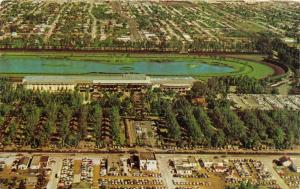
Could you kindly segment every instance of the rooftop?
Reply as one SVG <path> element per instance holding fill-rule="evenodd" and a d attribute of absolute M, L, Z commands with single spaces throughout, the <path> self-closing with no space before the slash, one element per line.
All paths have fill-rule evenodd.
<path fill-rule="evenodd" d="M 179 166 L 183 166 L 192 164 L 196 164 L 197 162 L 196 158 L 191 156 L 187 157 L 189 158 L 179 159 L 174 159 L 174 163 L 176 167 Z"/>
<path fill-rule="evenodd" d="M 41 160 L 40 156 L 33 156 L 31 163 L 30 167 L 31 166 L 38 166 L 40 162 L 40 158 Z"/>
<path fill-rule="evenodd" d="M 43 156 L 40 158 L 40 162 L 43 163 L 47 163 L 49 159 L 49 156 Z"/>
<path fill-rule="evenodd" d="M 186 77 L 164 76 L 148 76 L 144 74 L 104 74 L 102 75 L 97 75 L 93 76 L 89 75 L 60 75 L 54 76 L 56 75 L 36 76 L 25 76 L 22 81 L 22 83 L 27 84 L 50 84 L 75 85 L 80 83 L 109 84 L 136 84 L 134 83 L 143 84 L 156 84 L 160 85 L 162 84 L 166 86 L 189 86 L 193 84 L 196 80 L 192 77 Z"/>
<path fill-rule="evenodd" d="M 118 156 L 112 156 L 108 158 L 107 161 L 107 167 L 111 169 L 111 168 L 115 168 L 115 169 L 119 168 L 120 161 L 120 157 Z"/>
<path fill-rule="evenodd" d="M 64 76 L 60 75 L 56 76 L 25 76 L 23 79 L 23 83 L 28 84 L 68 84 L 89 83 L 113 83 L 111 84 L 118 83 L 150 83 L 149 77 L 143 74 L 122 74 L 116 75 L 118 74 L 114 75 L 109 75 L 89 76 L 85 76 L 81 75 L 75 76 Z"/>
<path fill-rule="evenodd" d="M 30 158 L 28 157 L 22 157 L 19 161 L 19 165 L 28 165 L 30 160 Z"/>
<path fill-rule="evenodd" d="M 30 176 L 27 178 L 27 182 L 31 184 L 34 184 L 38 182 L 38 178 L 35 176 Z"/>
<path fill-rule="evenodd" d="M 151 83 L 156 84 L 162 84 L 171 86 L 172 85 L 176 86 L 181 85 L 190 85 L 194 83 L 197 80 L 192 77 L 188 76 L 185 77 L 183 76 L 178 77 L 174 76 L 164 76 L 156 77 L 158 76 L 154 76 L 150 78 L 151 82 Z"/>
<path fill-rule="evenodd" d="M 140 160 L 156 160 L 154 153 L 150 152 L 141 152 L 139 155 Z"/>

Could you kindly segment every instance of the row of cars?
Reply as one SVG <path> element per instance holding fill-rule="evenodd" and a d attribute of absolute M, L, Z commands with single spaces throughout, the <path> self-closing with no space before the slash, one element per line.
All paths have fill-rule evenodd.
<path fill-rule="evenodd" d="M 193 182 L 189 181 L 174 181 L 172 182 L 176 185 L 185 185 L 200 186 L 211 186 L 211 182 L 203 181 L 197 181 Z"/>
<path fill-rule="evenodd" d="M 74 159 L 68 158 L 66 158 L 62 160 L 62 165 L 60 174 L 59 178 L 59 182 L 58 186 L 62 188 L 69 187 L 74 183 L 74 179 L 76 182 L 76 177 L 74 169 Z M 80 169 L 80 177 L 78 177 L 80 182 L 92 183 L 93 179 L 93 163 L 92 159 L 84 158 L 83 158 L 81 162 Z"/>
<path fill-rule="evenodd" d="M 240 177 L 245 178 L 243 177 L 248 177 L 254 174 L 255 174 L 257 179 L 260 180 L 267 180 L 272 179 L 272 176 L 270 172 L 265 168 L 263 163 L 261 161 L 250 159 L 237 159 L 232 161 L 237 172 L 239 176 Z"/>
<path fill-rule="evenodd" d="M 282 176 L 282 177 L 288 186 L 292 188 L 299 188 L 300 184 L 300 175 L 296 175 L 292 176 L 291 175 L 289 176 Z"/>
<path fill-rule="evenodd" d="M 264 106 L 268 106 L 266 104 L 267 102 L 270 106 L 271 104 L 271 108 L 276 109 L 285 109 L 283 108 L 294 110 L 299 110 L 300 108 L 300 104 L 296 103 L 300 100 L 300 95 L 273 95 L 266 94 L 262 95 L 251 95 L 260 103 L 258 104 Z"/>
<path fill-rule="evenodd" d="M 92 159 L 84 158 L 82 159 L 81 168 L 81 181 L 88 182 L 88 183 L 92 183 L 93 179 L 93 161 Z"/>
<path fill-rule="evenodd" d="M 243 109 L 259 109 L 264 110 L 281 109 L 300 110 L 300 95 L 282 95 L 262 94 L 245 94 L 241 95 L 231 94 L 226 97 L 233 102 L 233 106 L 234 108 Z"/>
<path fill-rule="evenodd" d="M 234 185 L 238 184 L 242 182 L 248 182 L 254 185 L 265 186 L 267 186 L 269 188 L 276 189 L 280 188 L 277 183 L 276 180 L 261 180 L 259 181 L 255 179 L 235 178 L 237 177 L 226 177 L 225 179 L 225 183 L 229 185 Z"/>
<path fill-rule="evenodd" d="M 270 188 L 278 188 L 278 185 L 276 181 L 268 170 L 261 161 L 249 158 L 250 159 L 233 159 L 229 161 L 233 164 L 234 170 L 232 174 L 228 175 L 225 179 L 226 184 L 236 184 L 244 181 L 245 182 L 249 182 L 253 184 L 257 184 L 261 186 L 266 186 Z M 236 172 L 238 176 L 235 175 Z"/>
<path fill-rule="evenodd" d="M 150 177 L 161 178 L 162 177 L 161 173 L 156 173 L 152 172 L 154 173 L 150 172 L 133 172 L 131 175 L 135 177 Z"/>
<path fill-rule="evenodd" d="M 103 178 L 99 179 L 99 184 L 104 185 L 102 184 L 117 185 L 149 185 L 163 185 L 163 181 L 160 179 L 155 179 L 151 180 L 147 179 L 134 179 L 136 178 L 130 179 L 125 179 L 121 178 L 117 179 L 108 179 Z"/>
<path fill-rule="evenodd" d="M 67 187 L 72 185 L 73 181 L 74 173 L 74 164 L 73 159 L 63 159 L 62 164 L 61 173 L 60 175 L 59 186 L 63 187 Z"/>
<path fill-rule="evenodd" d="M 110 189 L 167 189 L 166 187 L 158 186 L 136 186 L 132 187 L 124 186 L 113 186 L 115 187 L 110 187 Z"/>

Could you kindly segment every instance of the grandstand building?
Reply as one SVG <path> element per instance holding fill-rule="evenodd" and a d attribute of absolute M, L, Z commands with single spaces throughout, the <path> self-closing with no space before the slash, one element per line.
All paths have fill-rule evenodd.
<path fill-rule="evenodd" d="M 79 90 L 81 92 L 101 92 L 105 91 L 112 92 L 130 92 L 134 91 L 138 92 L 142 92 L 149 89 L 159 88 L 164 91 L 173 91 L 177 93 L 184 94 L 191 89 L 192 86 L 195 81 L 195 79 L 191 77 L 171 77 L 166 76 L 162 77 L 152 77 L 142 74 L 124 74 L 120 75 L 110 75 L 88 76 L 25 76 L 22 81 L 23 86 L 27 89 L 31 90 L 40 91 L 56 92 L 69 91 Z"/>

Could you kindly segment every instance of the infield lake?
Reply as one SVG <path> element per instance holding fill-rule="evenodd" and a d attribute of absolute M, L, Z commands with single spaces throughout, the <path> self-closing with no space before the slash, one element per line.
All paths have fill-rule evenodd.
<path fill-rule="evenodd" d="M 194 75 L 214 73 L 229 73 L 234 71 L 235 69 L 229 66 L 213 63 L 215 64 L 208 63 L 201 59 L 197 60 L 179 61 L 163 61 L 157 62 L 140 60 L 135 62 L 122 64 L 122 61 L 116 64 L 98 61 L 82 60 L 61 59 L 49 58 L 44 58 L 29 56 L 0 56 L 0 73 L 11 74 L 77 74 L 100 73 L 134 73 L 154 75 Z"/>

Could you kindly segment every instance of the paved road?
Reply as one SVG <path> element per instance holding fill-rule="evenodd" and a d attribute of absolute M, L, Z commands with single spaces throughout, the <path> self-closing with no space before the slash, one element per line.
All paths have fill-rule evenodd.
<path fill-rule="evenodd" d="M 156 157 L 158 162 L 160 173 L 161 171 L 162 177 L 168 189 L 175 189 L 176 187 L 173 183 L 172 179 L 173 177 L 171 172 L 170 171 L 171 169 L 169 167 L 168 160 L 170 159 L 165 157 L 167 156 L 161 155 L 157 156 Z"/>
<path fill-rule="evenodd" d="M 273 167 L 273 163 L 272 162 L 274 158 L 270 157 L 269 158 L 265 158 L 261 159 L 263 158 L 260 159 L 268 169 L 272 175 L 273 177 L 281 188 L 284 189 L 290 189 L 289 187 L 284 181 L 277 173 Z"/>
<path fill-rule="evenodd" d="M 94 5 L 92 2 L 90 5 L 89 12 L 90 17 L 91 15 L 92 21 L 92 29 L 91 31 L 92 39 L 95 39 L 97 34 L 97 20 L 93 13 L 92 12 Z"/>
<path fill-rule="evenodd" d="M 59 179 L 55 177 L 56 173 L 58 176 L 60 173 L 60 172 L 62 165 L 62 158 L 60 157 L 52 157 L 54 158 L 50 158 L 52 159 L 56 162 L 51 165 L 51 167 L 52 169 L 49 181 L 46 188 L 49 189 L 56 189 L 59 181 Z"/>
<path fill-rule="evenodd" d="M 62 6 L 58 14 L 53 22 L 50 26 L 49 30 L 46 34 L 44 38 L 44 41 L 47 41 L 51 36 L 52 35 L 57 23 L 58 23 L 61 16 L 61 15 L 65 9 L 66 7 L 67 6 L 63 6 L 63 8 Z"/>

